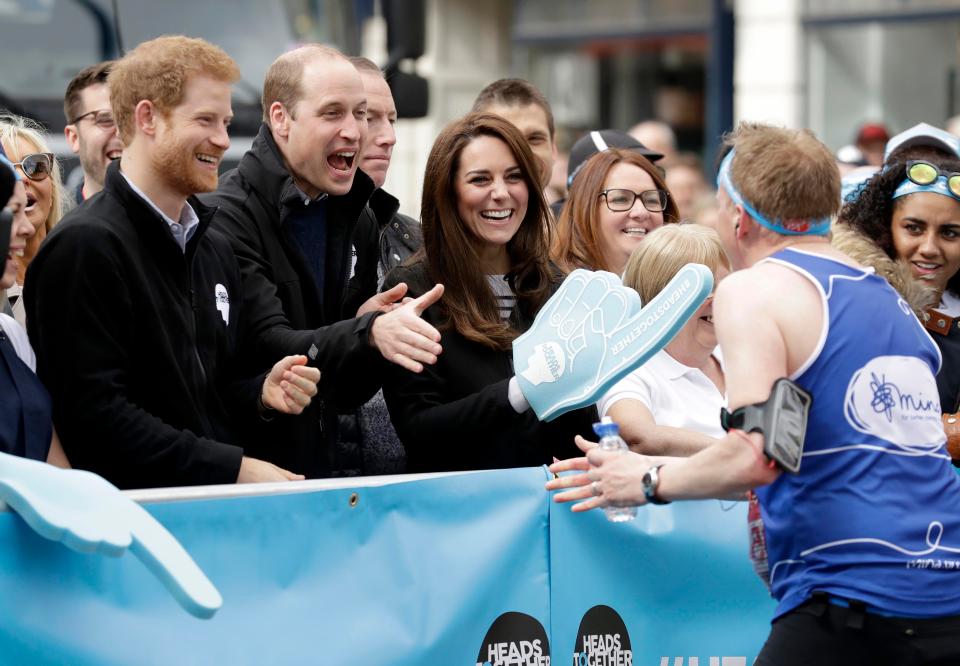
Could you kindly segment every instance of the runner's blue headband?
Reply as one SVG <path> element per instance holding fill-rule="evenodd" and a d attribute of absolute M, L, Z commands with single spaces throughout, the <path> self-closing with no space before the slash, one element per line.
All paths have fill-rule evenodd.
<path fill-rule="evenodd" d="M 928 184 L 919 184 L 907 178 L 901 183 L 892 195 L 892 199 L 896 199 L 911 194 L 919 192 L 930 192 L 939 194 L 956 199 L 960 199 L 959 197 L 952 193 L 948 186 L 947 176 L 939 175 L 936 180 Z"/>
<path fill-rule="evenodd" d="M 746 200 L 733 184 L 730 174 L 730 170 L 735 151 L 731 150 L 721 163 L 717 178 L 717 187 L 725 190 L 733 201 L 744 208 L 750 215 L 754 219 L 763 226 L 779 234 L 795 236 L 800 235 L 825 235 L 829 233 L 831 218 L 827 217 L 818 219 L 770 220 L 762 215 L 750 204 Z"/>

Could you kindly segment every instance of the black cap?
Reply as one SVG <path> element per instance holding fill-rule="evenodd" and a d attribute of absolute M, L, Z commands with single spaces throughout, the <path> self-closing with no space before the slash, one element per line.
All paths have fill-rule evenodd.
<path fill-rule="evenodd" d="M 574 178 L 588 158 L 597 153 L 612 148 L 631 150 L 636 152 L 653 162 L 660 160 L 664 154 L 649 149 L 629 134 L 612 129 L 590 131 L 577 141 L 571 149 L 568 164 L 568 170 L 567 187 L 571 186 Z"/>

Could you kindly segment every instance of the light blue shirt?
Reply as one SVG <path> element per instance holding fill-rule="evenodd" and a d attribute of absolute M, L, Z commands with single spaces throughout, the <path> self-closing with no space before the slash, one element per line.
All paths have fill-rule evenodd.
<path fill-rule="evenodd" d="M 154 209 L 168 225 L 174 239 L 184 253 L 187 244 L 199 225 L 199 217 L 187 201 L 182 208 L 179 221 L 175 221 L 167 215 L 141 190 L 134 183 L 128 176 L 121 171 L 121 173 L 133 191 Z"/>

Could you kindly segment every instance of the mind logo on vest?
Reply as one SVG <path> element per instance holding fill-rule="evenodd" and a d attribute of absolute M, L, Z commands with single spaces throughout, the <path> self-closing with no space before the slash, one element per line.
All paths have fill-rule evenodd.
<path fill-rule="evenodd" d="M 845 396 L 844 413 L 849 425 L 857 431 L 874 436 L 903 448 L 932 451 L 940 448 L 944 437 L 941 422 L 939 397 L 935 380 L 929 366 L 920 359 L 912 356 L 881 356 L 873 359 L 853 374 Z"/>

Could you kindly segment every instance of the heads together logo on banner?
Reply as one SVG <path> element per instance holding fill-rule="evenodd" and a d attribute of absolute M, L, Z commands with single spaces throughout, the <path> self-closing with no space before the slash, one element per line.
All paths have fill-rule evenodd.
<path fill-rule="evenodd" d="M 477 657 L 476 666 L 550 666 L 551 662 L 548 636 L 543 625 L 532 616 L 518 612 L 505 612 L 493 622 L 484 639 Z"/>
<path fill-rule="evenodd" d="M 630 638 L 623 619 L 612 607 L 598 604 L 585 613 L 579 627 L 572 660 L 572 666 L 633 666 L 633 655 Z"/>
<path fill-rule="evenodd" d="M 541 623 L 531 616 L 517 612 L 508 612 L 499 616 L 490 627 L 484 639 L 475 666 L 550 666 L 551 662 L 548 637 Z M 583 616 L 577 633 L 572 662 L 566 662 L 574 666 L 633 666 L 633 654 L 629 635 L 622 617 L 611 606 L 597 605 L 588 610 Z"/>

